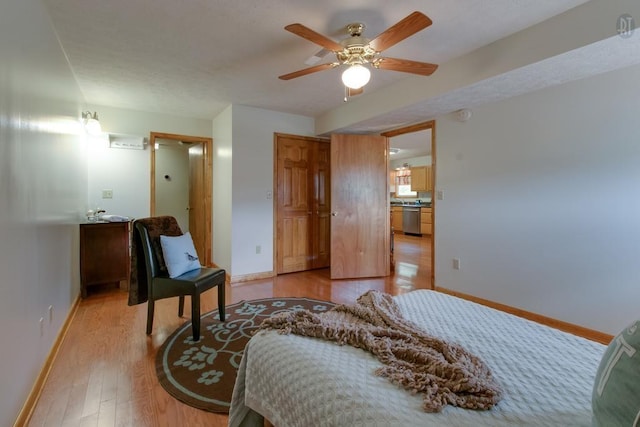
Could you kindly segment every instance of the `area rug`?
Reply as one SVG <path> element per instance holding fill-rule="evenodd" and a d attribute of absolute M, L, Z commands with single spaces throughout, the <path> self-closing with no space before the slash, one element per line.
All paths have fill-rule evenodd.
<path fill-rule="evenodd" d="M 170 335 L 158 351 L 156 358 L 156 371 L 160 383 L 167 392 L 177 399 L 191 406 L 211 412 L 228 413 L 238 368 L 246 344 L 263 320 L 273 314 L 287 310 L 309 310 L 317 313 L 328 311 L 336 304 L 329 302 L 303 298 L 268 298 L 241 302 L 226 306 L 226 322 L 219 322 L 219 315 L 216 309 L 201 316 L 201 339 L 197 342 L 193 342 L 191 322 L 187 322 Z"/>

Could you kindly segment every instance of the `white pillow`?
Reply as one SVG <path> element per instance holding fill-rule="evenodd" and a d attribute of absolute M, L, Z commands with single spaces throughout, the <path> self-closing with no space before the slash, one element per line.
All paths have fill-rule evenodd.
<path fill-rule="evenodd" d="M 170 278 L 174 278 L 183 274 L 189 271 L 201 268 L 197 254 L 190 233 L 187 232 L 180 236 L 170 236 L 160 235 L 160 241 L 164 259 Z"/>

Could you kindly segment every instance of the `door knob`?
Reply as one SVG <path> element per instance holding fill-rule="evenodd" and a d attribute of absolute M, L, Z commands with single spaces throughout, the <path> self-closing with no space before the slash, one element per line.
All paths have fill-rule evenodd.
<path fill-rule="evenodd" d="M 335 217 L 339 214 L 337 212 L 331 212 L 331 216 Z"/>

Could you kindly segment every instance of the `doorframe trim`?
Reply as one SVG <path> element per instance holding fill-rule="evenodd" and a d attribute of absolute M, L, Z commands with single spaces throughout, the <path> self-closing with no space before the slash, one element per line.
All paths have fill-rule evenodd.
<path fill-rule="evenodd" d="M 432 211 L 432 223 L 431 246 L 431 279 L 430 288 L 435 290 L 435 245 L 436 223 L 435 215 L 436 209 L 436 199 L 435 195 L 436 185 L 436 132 L 436 123 L 435 119 L 383 132 L 379 134 L 388 138 L 414 132 L 430 129 L 431 131 L 431 147 L 432 169 L 432 180 L 433 185 L 431 205 Z"/>
<path fill-rule="evenodd" d="M 156 186 L 155 179 L 156 165 L 155 152 L 155 143 L 156 139 L 168 139 L 203 144 L 204 168 L 204 187 L 205 209 L 205 236 L 204 240 L 205 248 L 204 260 L 203 265 L 207 266 L 211 266 L 213 257 L 212 250 L 212 194 L 213 184 L 212 180 L 213 172 L 213 139 L 209 137 L 204 137 L 156 132 L 151 131 L 149 140 L 150 152 L 150 217 L 155 216 Z"/>

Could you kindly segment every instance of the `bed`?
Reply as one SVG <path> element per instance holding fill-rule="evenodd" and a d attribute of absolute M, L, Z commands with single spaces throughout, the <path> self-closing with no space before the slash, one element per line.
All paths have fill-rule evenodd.
<path fill-rule="evenodd" d="M 262 331 L 249 341 L 239 368 L 230 411 L 229 426 L 262 426 L 264 417 L 277 427 L 300 426 L 538 426 L 591 426 L 591 396 L 596 372 L 606 346 L 522 318 L 439 292 L 418 290 L 394 298 L 404 317 L 419 325 L 434 336 L 459 343 L 487 363 L 503 390 L 502 400 L 489 411 L 479 411 L 447 406 L 439 413 L 427 413 L 422 408 L 422 397 L 413 394 L 372 373 L 382 365 L 375 357 L 362 350 L 318 339 L 291 335 L 281 335 L 274 331 Z"/>

